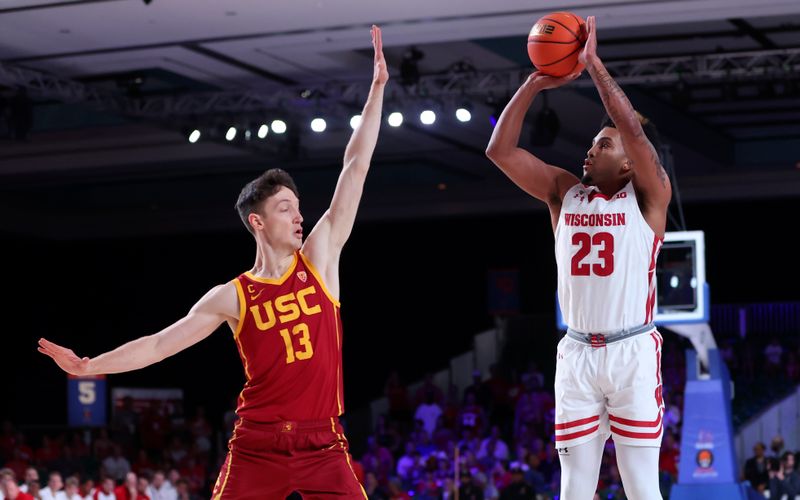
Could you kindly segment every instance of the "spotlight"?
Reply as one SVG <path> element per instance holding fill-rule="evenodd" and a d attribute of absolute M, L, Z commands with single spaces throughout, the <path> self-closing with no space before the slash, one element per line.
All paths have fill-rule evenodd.
<path fill-rule="evenodd" d="M 432 125 L 436 120 L 436 116 L 435 112 L 429 109 L 426 109 L 421 112 L 419 117 L 421 122 L 425 125 Z"/>
<path fill-rule="evenodd" d="M 360 124 L 362 120 L 362 116 L 360 114 L 358 115 L 353 115 L 351 118 L 349 123 L 352 129 L 355 130 Z"/>
<path fill-rule="evenodd" d="M 260 139 L 264 139 L 268 136 L 269 128 L 266 124 L 262 124 L 259 128 L 257 134 L 258 138 Z"/>
<path fill-rule="evenodd" d="M 322 118 L 314 118 L 311 122 L 311 129 L 315 132 L 320 133 L 324 131 L 325 130 L 327 125 L 325 120 Z"/>
<path fill-rule="evenodd" d="M 387 120 L 389 125 L 393 127 L 399 127 L 403 122 L 403 116 L 401 112 L 395 111 L 389 115 Z"/>
<path fill-rule="evenodd" d="M 285 133 L 287 129 L 287 125 L 284 121 L 280 120 L 274 120 L 271 124 L 271 128 L 273 132 L 277 134 L 281 134 Z"/>
<path fill-rule="evenodd" d="M 455 111 L 455 115 L 458 121 L 463 122 L 461 123 L 467 122 L 471 120 L 471 112 L 468 105 L 462 105 Z"/>
<path fill-rule="evenodd" d="M 194 129 L 190 134 L 188 139 L 191 144 L 195 143 L 200 139 L 201 135 L 201 134 L 200 130 L 196 129 Z"/>
<path fill-rule="evenodd" d="M 227 141 L 233 141 L 235 138 L 237 134 L 237 130 L 235 127 L 231 126 L 227 131 L 225 137 Z"/>

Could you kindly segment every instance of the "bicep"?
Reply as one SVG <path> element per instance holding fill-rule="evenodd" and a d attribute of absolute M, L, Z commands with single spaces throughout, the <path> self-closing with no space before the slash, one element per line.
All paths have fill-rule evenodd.
<path fill-rule="evenodd" d="M 156 334 L 156 350 L 165 357 L 172 355 L 195 344 L 207 337 L 228 319 L 238 317 L 238 297 L 233 282 L 213 288 L 191 308 L 188 314 L 175 323 Z"/>

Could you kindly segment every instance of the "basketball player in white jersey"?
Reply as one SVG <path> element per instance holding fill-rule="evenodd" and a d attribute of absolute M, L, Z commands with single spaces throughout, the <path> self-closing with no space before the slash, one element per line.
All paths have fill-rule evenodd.
<path fill-rule="evenodd" d="M 525 114 L 540 91 L 561 86 L 579 75 L 556 79 L 537 72 L 531 75 L 516 93 L 500 117 L 487 149 L 487 156 L 522 189 L 548 205 L 555 237 L 559 300 L 569 330 L 558 346 L 555 382 L 556 416 L 556 442 L 562 467 L 561 494 L 562 500 L 591 500 L 595 492 L 604 444 L 610 434 L 615 441 L 618 465 L 626 495 L 631 500 L 661 499 L 658 483 L 658 461 L 662 430 L 663 404 L 661 394 L 660 357 L 661 337 L 652 322 L 655 293 L 655 261 L 664 236 L 671 187 L 654 146 L 655 128 L 635 112 L 625 94 L 610 76 L 596 53 L 595 18 L 590 16 L 586 23 L 587 41 L 580 57 L 595 84 L 609 117 L 593 140 L 584 163 L 582 180 L 568 171 L 546 163 L 517 146 Z"/>

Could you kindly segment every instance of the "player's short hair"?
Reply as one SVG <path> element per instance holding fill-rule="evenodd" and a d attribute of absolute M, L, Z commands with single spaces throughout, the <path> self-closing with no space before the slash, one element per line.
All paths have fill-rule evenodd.
<path fill-rule="evenodd" d="M 245 185 L 238 197 L 235 207 L 243 223 L 250 233 L 255 234 L 248 220 L 249 214 L 253 213 L 257 213 L 262 203 L 271 196 L 275 194 L 281 187 L 285 187 L 289 189 L 299 198 L 299 193 L 293 180 L 287 172 L 278 168 L 273 168 L 263 173 L 262 175 Z"/>
<path fill-rule="evenodd" d="M 663 163 L 662 151 L 661 147 L 662 143 L 659 133 L 654 123 L 637 111 L 634 111 L 639 122 L 640 123 L 645 134 L 657 153 L 660 161 Z M 601 122 L 601 129 L 606 127 L 617 128 L 610 116 L 606 114 Z"/>

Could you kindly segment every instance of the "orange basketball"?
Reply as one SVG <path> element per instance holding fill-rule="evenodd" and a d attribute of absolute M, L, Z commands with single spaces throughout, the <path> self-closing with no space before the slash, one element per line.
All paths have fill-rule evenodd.
<path fill-rule="evenodd" d="M 584 67 L 577 59 L 585 42 L 585 21 L 580 17 L 569 12 L 556 12 L 547 15 L 538 20 L 533 26 L 529 34 L 527 47 L 530 60 L 541 72 L 556 77 L 560 77 L 582 71 Z"/>

